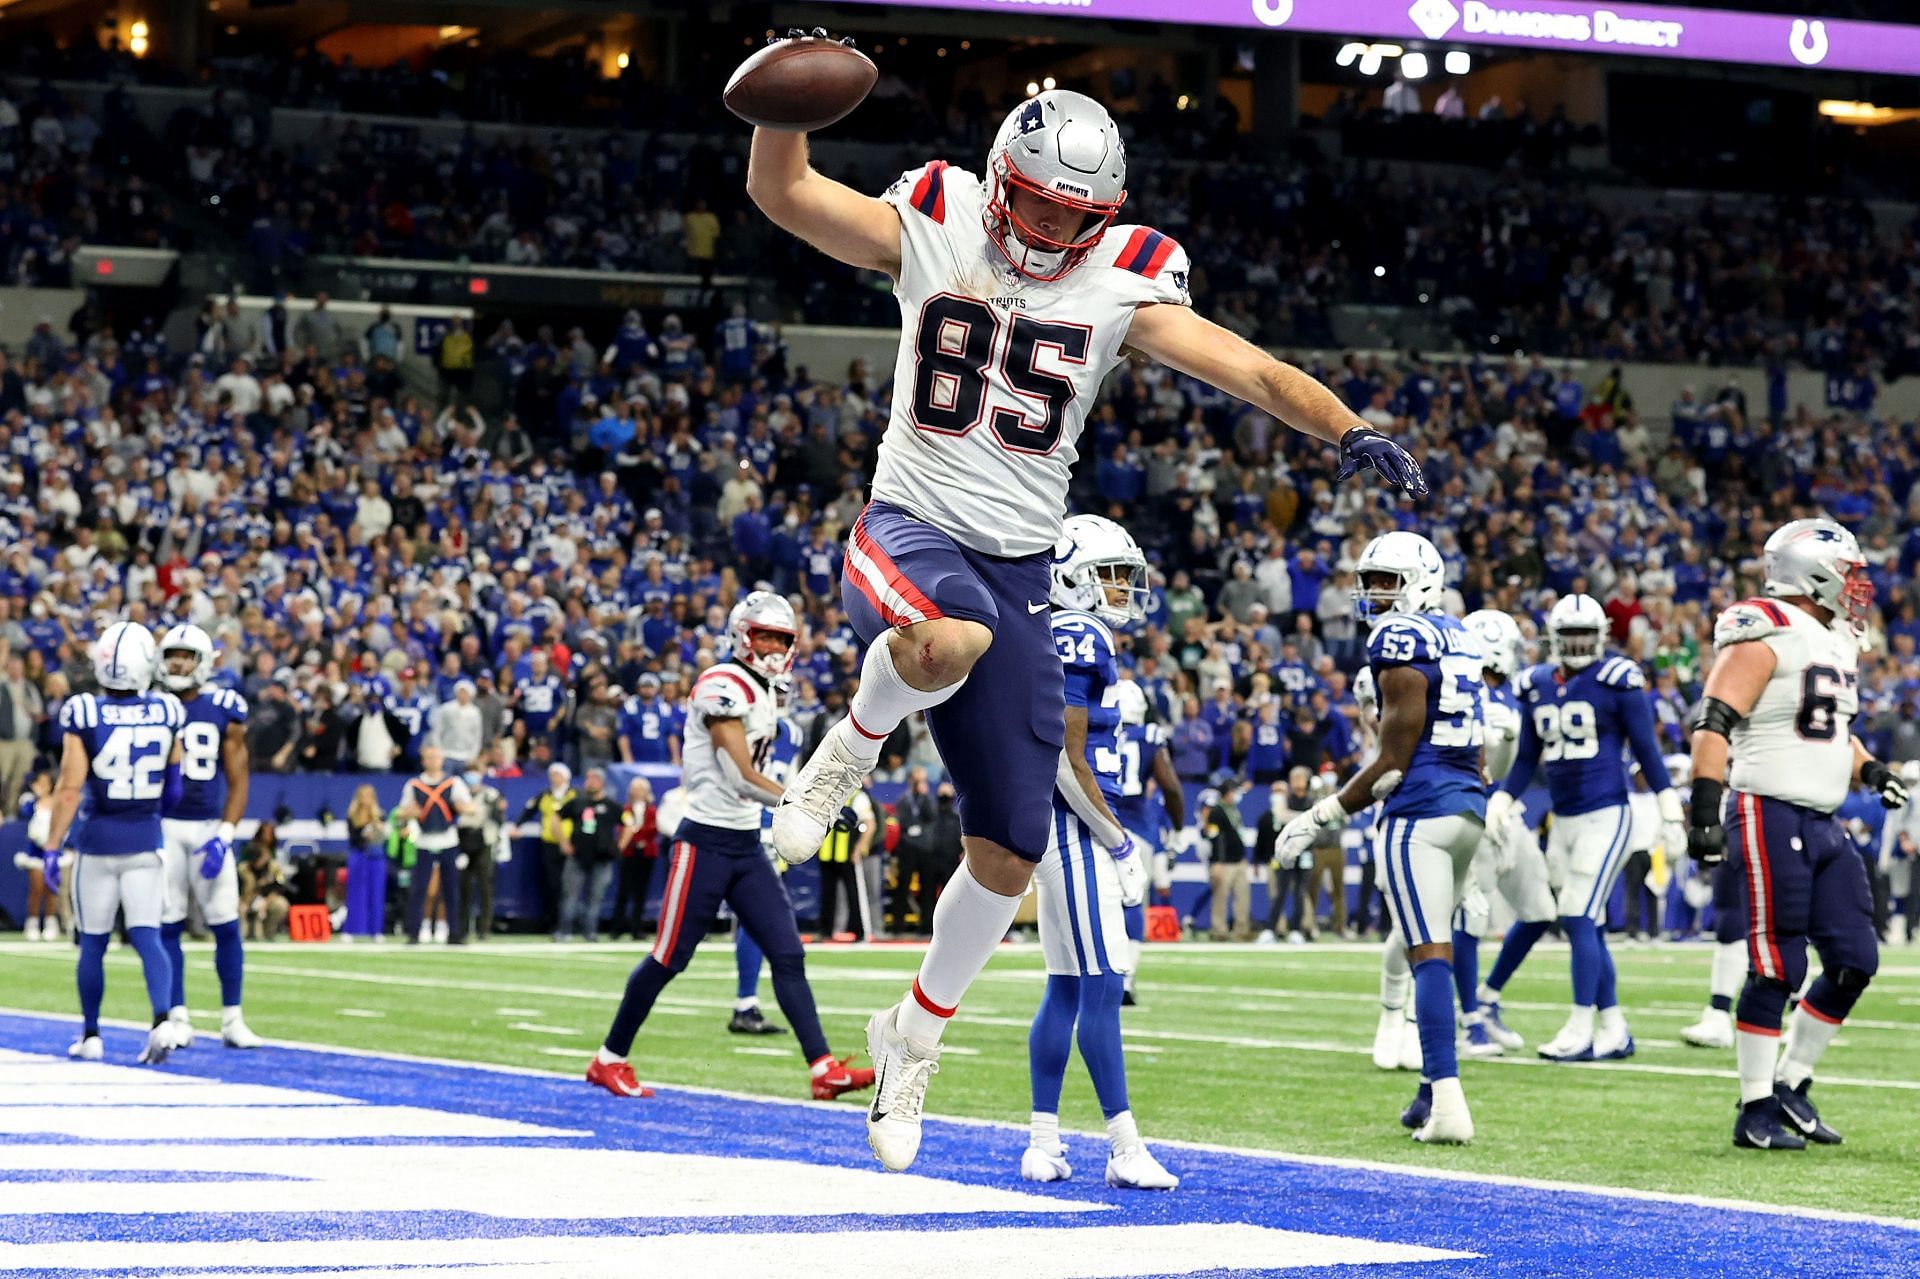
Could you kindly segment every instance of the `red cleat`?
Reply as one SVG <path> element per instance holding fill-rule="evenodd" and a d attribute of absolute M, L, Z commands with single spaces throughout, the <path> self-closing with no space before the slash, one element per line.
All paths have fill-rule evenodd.
<path fill-rule="evenodd" d="M 585 1077 L 588 1083 L 602 1087 L 617 1096 L 637 1098 L 649 1098 L 654 1095 L 652 1090 L 640 1084 L 629 1062 L 605 1063 L 596 1057 L 590 1064 Z M 871 1083 L 871 1072 L 868 1072 L 868 1082 Z"/>
<path fill-rule="evenodd" d="M 825 1056 L 813 1064 L 811 1076 L 812 1097 L 816 1100 L 833 1100 L 846 1093 L 872 1087 L 876 1075 L 871 1068 L 856 1068 L 830 1056 Z"/>

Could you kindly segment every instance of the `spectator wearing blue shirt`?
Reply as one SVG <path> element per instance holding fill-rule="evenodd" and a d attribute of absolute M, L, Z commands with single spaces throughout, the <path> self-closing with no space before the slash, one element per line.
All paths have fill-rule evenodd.
<path fill-rule="evenodd" d="M 623 762 L 641 764 L 678 764 L 680 760 L 680 729 L 679 712 L 660 698 L 661 680 L 649 671 L 638 678 L 636 694 L 622 705 L 618 726 L 619 753 Z"/>
<path fill-rule="evenodd" d="M 1315 618 L 1321 588 L 1332 571 L 1315 549 L 1307 548 L 1298 553 L 1288 570 L 1292 588 L 1292 607 L 1295 620 L 1302 615 Z"/>

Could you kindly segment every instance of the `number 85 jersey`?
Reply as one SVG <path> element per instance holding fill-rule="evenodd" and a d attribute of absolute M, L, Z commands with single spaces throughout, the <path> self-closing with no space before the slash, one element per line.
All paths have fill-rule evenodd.
<path fill-rule="evenodd" d="M 1383 804 L 1384 817 L 1413 819 L 1465 815 L 1484 818 L 1487 795 L 1481 769 L 1485 730 L 1484 659 L 1477 640 L 1461 621 L 1448 615 L 1397 613 L 1382 618 L 1368 638 L 1368 660 L 1378 685 L 1383 670 L 1404 665 L 1420 671 L 1427 680 L 1426 726 L 1402 781 Z"/>
<path fill-rule="evenodd" d="M 1748 715 L 1732 730 L 1729 783 L 1736 790 L 1833 814 L 1849 793 L 1853 768 L 1851 725 L 1858 709 L 1857 642 L 1840 628 L 1825 626 L 1799 607 L 1756 598 L 1732 605 L 1717 618 L 1713 641 L 1717 654 L 1739 643 L 1765 643 L 1777 656 L 1773 673 Z"/>
<path fill-rule="evenodd" d="M 881 197 L 897 208 L 901 224 L 901 266 L 895 289 L 903 321 L 889 423 L 880 445 L 872 496 L 925 519 L 971 550 L 1003 558 L 1050 552 L 1060 534 L 1078 438 L 1102 382 L 1117 363 L 1137 305 L 1155 303 L 1188 305 L 1188 257 L 1174 240 L 1144 226 L 1111 225 L 1083 261 L 1058 281 L 1036 282 L 1016 272 L 984 230 L 984 186 L 975 175 L 937 161 L 903 175 Z"/>
<path fill-rule="evenodd" d="M 244 697 L 232 689 L 207 685 L 191 699 L 181 699 L 185 720 L 180 734 L 182 790 L 180 800 L 163 815 L 167 818 L 188 821 L 216 821 L 223 817 L 227 786 L 222 760 L 222 746 L 229 726 L 247 724 L 248 706 Z"/>

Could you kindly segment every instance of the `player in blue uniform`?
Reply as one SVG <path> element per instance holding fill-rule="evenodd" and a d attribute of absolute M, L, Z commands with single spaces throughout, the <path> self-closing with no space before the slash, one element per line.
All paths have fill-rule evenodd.
<path fill-rule="evenodd" d="M 1113 811 L 1141 850 L 1151 853 L 1152 887 L 1162 892 L 1170 883 L 1168 856 L 1159 837 L 1163 821 L 1172 823 L 1174 853 L 1185 839 L 1185 795 L 1173 765 L 1166 726 L 1150 719 L 1146 694 L 1134 680 L 1125 677 L 1118 683 L 1119 723 L 1116 733 L 1120 785 L 1118 798 L 1112 804 Z M 1122 1006 L 1135 1005 L 1135 987 L 1144 946 L 1146 906 L 1144 901 L 1126 908 L 1125 917 L 1132 963 L 1126 974 Z M 1157 784 L 1157 794 L 1148 792 L 1149 779 Z"/>
<path fill-rule="evenodd" d="M 245 1024 L 241 1004 L 244 963 L 234 842 L 236 823 L 244 816 L 248 796 L 250 763 L 245 732 L 248 704 L 238 692 L 208 684 L 216 661 L 211 639 L 199 626 L 183 625 L 168 630 L 159 644 L 161 680 L 183 707 L 181 796 L 163 813 L 162 861 L 166 894 L 160 934 L 173 968 L 169 1014 L 179 1048 L 190 1047 L 194 1035 L 184 993 L 184 957 L 180 941 L 189 910 L 189 895 L 196 899 L 215 942 L 215 967 L 221 990 L 223 1043 L 232 1048 L 258 1048 L 265 1042 Z"/>
<path fill-rule="evenodd" d="M 1421 1142 L 1463 1144 L 1472 1140 L 1473 1126 L 1458 1076 L 1450 924 L 1483 832 L 1487 799 L 1482 769 L 1485 689 L 1479 643 L 1461 622 L 1441 612 L 1445 566 L 1434 544 L 1416 534 L 1397 530 L 1372 539 L 1357 562 L 1356 615 L 1371 628 L 1366 651 L 1380 706 L 1379 753 L 1340 790 L 1291 820 L 1280 834 L 1280 853 L 1298 856 L 1328 827 L 1341 827 L 1377 801 L 1383 804 L 1379 858 L 1384 862 L 1388 904 L 1411 966 L 1422 1060 L 1420 1092 L 1401 1119 Z"/>
<path fill-rule="evenodd" d="M 1140 904 L 1146 890 L 1146 845 L 1136 843 L 1114 814 L 1123 792 L 1118 744 L 1120 697 L 1112 627 L 1145 618 L 1146 561 L 1126 530 L 1097 515 L 1068 517 L 1051 572 L 1052 635 L 1065 675 L 1066 744 L 1058 762 L 1049 847 L 1035 874 L 1040 939 L 1048 973 L 1047 988 L 1029 1036 L 1032 1106 L 1029 1147 L 1022 1153 L 1021 1176 L 1044 1183 L 1072 1176 L 1058 1129 L 1059 1101 L 1077 1024 L 1079 1047 L 1107 1123 L 1111 1147 L 1105 1177 L 1110 1187 L 1171 1190 L 1179 1184 L 1141 1142 L 1128 1100 L 1119 1013 L 1131 952 L 1125 944 L 1124 907 Z"/>
<path fill-rule="evenodd" d="M 756 1035 L 786 1034 L 786 1028 L 765 1019 L 757 992 L 765 954 L 746 928 L 737 928 L 735 934 L 735 952 L 737 971 L 736 1002 L 727 1030 L 733 1033 Z M 798 723 L 784 714 L 778 723 L 770 757 L 764 773 L 772 781 L 783 787 L 804 742 Z M 770 843 L 771 809 L 762 818 L 762 844 L 778 870 L 784 868 L 773 854 Z M 775 681 L 776 692 L 783 702 L 790 702 L 790 675 Z"/>
<path fill-rule="evenodd" d="M 120 622 L 107 627 L 91 650 L 96 679 L 103 692 L 73 695 L 60 708 L 62 754 L 46 847 L 58 851 L 72 832 L 75 849 L 73 896 L 79 949 L 76 979 L 83 1017 L 82 1035 L 70 1048 L 71 1057 L 98 1061 L 104 1056 L 98 1018 L 105 987 L 104 961 L 117 912 L 124 911 L 129 939 L 140 957 L 154 1020 L 140 1062 L 158 1065 L 176 1044 L 168 1016 L 172 968 L 158 934 L 165 897 L 161 865 L 163 805 L 180 787 L 182 706 L 171 694 L 150 691 L 158 654 L 152 634 L 138 623 Z M 48 858 L 49 876 L 57 875 L 57 862 Z M 84 799 L 87 812 L 75 827 Z"/>
<path fill-rule="evenodd" d="M 1658 800 L 1668 848 L 1684 839 L 1684 812 L 1660 751 L 1643 673 L 1633 660 L 1605 652 L 1608 618 L 1591 596 L 1573 595 L 1559 600 L 1547 618 L 1550 662 L 1524 670 L 1514 683 L 1523 711 L 1519 746 L 1514 765 L 1488 803 L 1488 827 L 1498 830 L 1543 764 L 1554 816 L 1547 856 L 1567 867 L 1556 908 L 1572 950 L 1573 1009 L 1564 1027 L 1538 1054 L 1550 1060 L 1581 1061 L 1629 1057 L 1635 1046 L 1616 997 L 1613 964 L 1600 932 L 1610 894 L 1628 855 L 1632 821 L 1628 800 L 1631 788 L 1626 756 L 1629 749 Z M 1495 997 L 1547 925 L 1520 923 L 1511 932 L 1486 986 Z"/>

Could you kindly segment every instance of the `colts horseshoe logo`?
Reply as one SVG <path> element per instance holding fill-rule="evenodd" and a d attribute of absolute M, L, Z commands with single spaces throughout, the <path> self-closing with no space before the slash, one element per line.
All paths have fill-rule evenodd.
<path fill-rule="evenodd" d="M 1829 45 L 1824 22 L 1817 20 L 1796 19 L 1792 22 L 1789 45 L 1792 56 L 1803 65 L 1812 66 L 1820 64 L 1828 55 Z"/>

